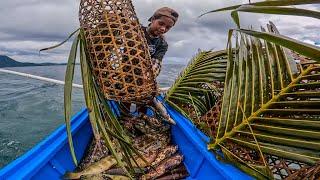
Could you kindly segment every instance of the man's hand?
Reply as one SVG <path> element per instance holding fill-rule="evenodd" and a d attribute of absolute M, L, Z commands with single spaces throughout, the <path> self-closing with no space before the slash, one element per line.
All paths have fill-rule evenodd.
<path fill-rule="evenodd" d="M 160 74 L 161 68 L 161 63 L 163 63 L 159 60 L 154 58 L 151 59 L 152 65 L 152 69 L 155 77 L 156 77 Z"/>

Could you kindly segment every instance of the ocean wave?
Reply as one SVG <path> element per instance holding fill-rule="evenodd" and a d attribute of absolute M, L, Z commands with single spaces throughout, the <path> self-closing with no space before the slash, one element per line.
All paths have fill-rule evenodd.
<path fill-rule="evenodd" d="M 22 148 L 22 143 L 18 141 L 14 140 L 7 139 L 4 139 L 0 140 L 0 168 L 5 165 L 6 165 L 7 162 L 11 162 L 10 161 L 15 159 L 25 152 L 25 149 Z"/>

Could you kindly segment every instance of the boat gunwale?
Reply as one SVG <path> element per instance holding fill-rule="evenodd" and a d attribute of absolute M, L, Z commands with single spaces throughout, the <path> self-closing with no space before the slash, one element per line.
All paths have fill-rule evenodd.
<path fill-rule="evenodd" d="M 31 177 L 35 174 L 47 163 L 58 153 L 68 140 L 66 132 L 66 124 L 61 125 L 41 141 L 25 153 L 5 166 L 4 168 L 0 169 L 0 177 Z M 85 125 L 87 121 L 88 116 L 88 112 L 86 108 L 83 108 L 73 116 L 71 120 L 71 133 L 74 134 L 78 132 L 81 127 Z M 23 171 L 17 171 L 16 167 L 25 167 Z"/>
<path fill-rule="evenodd" d="M 218 160 L 212 152 L 208 151 L 207 144 L 210 139 L 190 122 L 190 120 L 177 111 L 172 107 L 166 103 L 163 97 L 159 96 L 157 98 L 162 102 L 170 115 L 176 122 L 177 125 L 172 128 L 173 133 L 176 129 L 177 130 L 176 134 L 183 134 L 185 138 L 195 151 L 200 153 L 195 157 L 199 161 L 195 164 L 190 164 L 191 161 L 184 163 L 190 174 L 187 180 L 197 179 L 199 176 L 203 177 L 203 172 L 200 170 L 206 165 L 210 165 L 209 170 L 216 170 L 220 177 L 227 179 L 231 179 L 238 180 L 239 178 L 244 179 L 253 179 L 249 175 L 245 174 L 231 164 L 224 163 Z M 0 179 L 4 176 L 5 178 L 14 179 L 21 177 L 29 179 L 36 174 L 48 163 L 52 161 L 52 160 L 62 148 L 68 144 L 68 140 L 66 132 L 66 125 L 62 125 L 53 132 L 46 138 L 27 152 L 0 170 Z M 89 116 L 86 107 L 73 116 L 71 122 L 71 132 L 73 136 L 85 125 L 89 122 L 88 120 Z M 116 102 L 110 101 L 109 102 L 115 115 L 119 115 L 118 107 Z M 23 171 L 19 170 L 17 172 L 17 168 L 23 168 Z M 57 169 L 59 172 L 59 167 L 52 167 Z M 181 147 L 185 145 L 180 142 Z M 187 150 L 185 152 L 181 154 L 187 154 Z M 204 171 L 208 172 L 207 167 Z"/>

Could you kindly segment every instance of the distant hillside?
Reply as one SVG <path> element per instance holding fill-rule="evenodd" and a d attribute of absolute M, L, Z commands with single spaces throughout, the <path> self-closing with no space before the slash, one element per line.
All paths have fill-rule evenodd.
<path fill-rule="evenodd" d="M 19 62 L 9 57 L 4 55 L 0 55 L 0 68 L 5 67 L 14 67 L 31 66 L 43 66 L 60 65 L 66 65 L 66 63 L 31 63 L 23 62 Z"/>

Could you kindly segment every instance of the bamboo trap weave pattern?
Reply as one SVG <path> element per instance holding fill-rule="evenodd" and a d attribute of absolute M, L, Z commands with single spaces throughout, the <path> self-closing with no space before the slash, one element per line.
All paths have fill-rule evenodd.
<path fill-rule="evenodd" d="M 146 103 L 156 95 L 157 85 L 152 70 L 151 59 L 147 43 L 132 4 L 130 0 L 81 0 L 79 15 L 80 25 L 84 31 L 87 47 L 90 57 L 90 61 L 92 65 L 95 78 L 104 94 L 107 99 L 118 100 L 125 102 Z"/>

